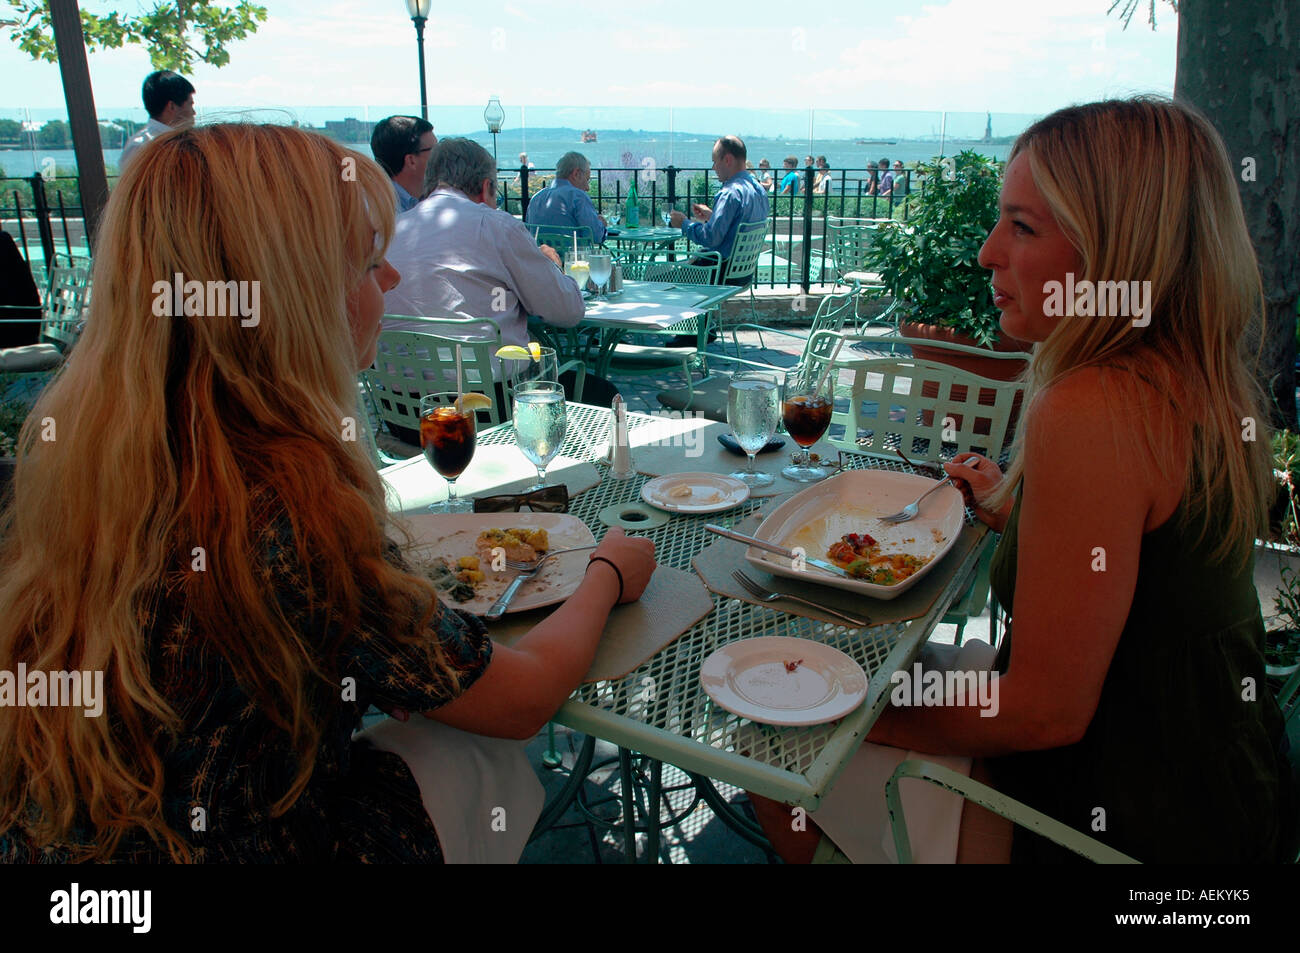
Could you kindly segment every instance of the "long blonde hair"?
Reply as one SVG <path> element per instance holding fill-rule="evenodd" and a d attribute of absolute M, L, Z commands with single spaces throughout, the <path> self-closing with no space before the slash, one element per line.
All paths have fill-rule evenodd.
<path fill-rule="evenodd" d="M 1131 316 L 1062 318 L 1035 351 L 1027 373 L 1026 405 L 1033 414 L 1034 397 L 1069 373 L 1086 366 L 1115 366 L 1166 384 L 1181 377 L 1183 385 L 1169 388 L 1176 422 L 1187 427 L 1191 452 L 1190 469 L 1174 473 L 1169 467 L 1176 434 L 1154 424 L 1167 409 L 1151 408 L 1132 428 L 1170 479 L 1185 480 L 1183 520 L 1200 514 L 1199 541 L 1210 531 L 1213 513 L 1223 534 L 1212 554 L 1217 561 L 1225 558 L 1264 526 L 1270 475 L 1261 394 L 1243 345 L 1259 341 L 1263 291 L 1231 164 L 1221 139 L 1209 121 L 1189 105 L 1158 97 L 1141 97 L 1065 108 L 1035 123 L 1018 138 L 1008 161 L 1025 156 L 1034 182 L 1081 260 L 1077 281 L 1149 280 L 1149 325 L 1136 327 Z M 1023 425 L 1007 477 L 988 505 L 1003 506 L 1023 475 Z M 1106 393 L 1106 402 L 1117 413 L 1138 414 L 1127 394 Z"/>
<path fill-rule="evenodd" d="M 360 622 L 363 594 L 377 599 L 399 620 L 395 638 L 425 644 L 418 634 L 438 610 L 429 584 L 393 568 L 383 557 L 386 518 L 381 482 L 349 424 L 356 414 L 355 353 L 346 300 L 387 247 L 394 216 L 392 185 L 375 164 L 314 134 L 283 127 L 231 124 L 176 131 L 143 148 L 113 191 L 98 239 L 93 300 L 84 333 L 59 377 L 42 394 L 21 434 L 12 503 L 0 519 L 0 669 L 104 671 L 105 714 L 95 719 L 72 707 L 14 707 L 0 712 L 0 834 L 17 827 L 36 845 L 65 843 L 76 828 L 94 838 L 82 854 L 108 857 L 127 833 L 140 829 L 176 860 L 191 857 L 187 843 L 163 818 L 163 747 L 181 726 L 177 712 L 150 679 L 148 634 L 155 601 L 167 590 L 184 602 L 193 636 L 224 656 L 248 694 L 293 743 L 297 772 L 288 790 L 266 792 L 276 814 L 287 810 L 309 782 L 321 736 L 320 704 L 341 699 L 334 652 Z M 258 531 L 277 516 L 287 516 L 324 618 L 337 636 L 330 645 L 310 645 L 257 580 Z M 258 282 L 259 314 L 160 316 L 172 296 L 153 287 L 180 275 L 187 280 Z M 428 642 L 428 663 L 456 681 L 436 643 Z M 195 571 L 195 546 L 203 548 L 207 571 Z"/>

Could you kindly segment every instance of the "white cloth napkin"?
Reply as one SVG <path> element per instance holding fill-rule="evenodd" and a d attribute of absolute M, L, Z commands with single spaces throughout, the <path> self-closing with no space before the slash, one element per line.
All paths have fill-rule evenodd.
<path fill-rule="evenodd" d="M 526 756 L 524 742 L 470 734 L 413 713 L 406 723 L 389 717 L 354 737 L 368 741 L 377 749 L 402 756 L 421 791 L 423 803 L 436 830 L 446 863 L 517 863 L 544 806 L 544 790 Z"/>
<path fill-rule="evenodd" d="M 864 742 L 817 810 L 808 815 L 853 863 L 898 863 L 884 794 L 886 781 L 901 762 L 910 758 L 929 761 L 969 776 L 971 757 L 934 755 Z M 914 862 L 924 864 L 955 864 L 964 799 L 928 782 L 904 779 L 899 788 Z M 991 670 L 996 655 L 989 643 L 972 640 L 947 657 L 923 652 L 921 660 L 926 670 Z"/>

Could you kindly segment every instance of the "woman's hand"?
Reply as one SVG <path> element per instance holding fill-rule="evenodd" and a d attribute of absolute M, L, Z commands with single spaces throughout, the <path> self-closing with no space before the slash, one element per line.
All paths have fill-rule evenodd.
<path fill-rule="evenodd" d="M 1001 532 L 1010 514 L 1011 504 L 1007 504 L 1002 511 L 994 512 L 984 508 L 983 503 L 994 491 L 1002 481 L 1003 474 L 995 462 L 977 453 L 967 452 L 960 455 L 961 463 L 951 462 L 943 464 L 945 472 L 952 477 L 954 486 L 962 493 L 968 506 L 973 508 L 978 518 L 996 531 Z"/>
<path fill-rule="evenodd" d="M 656 562 L 654 557 L 655 547 L 652 541 L 643 537 L 628 537 L 620 527 L 609 530 L 593 554 L 593 558 L 598 556 L 610 560 L 618 569 L 623 579 L 623 591 L 620 603 L 630 603 L 640 598 L 656 568 Z"/>

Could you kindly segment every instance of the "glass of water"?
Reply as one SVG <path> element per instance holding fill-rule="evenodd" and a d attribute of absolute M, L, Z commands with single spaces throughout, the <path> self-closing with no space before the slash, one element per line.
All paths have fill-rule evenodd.
<path fill-rule="evenodd" d="M 514 389 L 513 404 L 513 421 L 517 444 L 524 455 L 538 470 L 539 483 L 527 489 L 536 490 L 546 486 L 546 469 L 560 450 L 566 434 L 567 424 L 564 390 L 558 382 L 533 380 L 521 383 Z"/>
<path fill-rule="evenodd" d="M 597 294 L 602 296 L 612 273 L 612 256 L 607 253 L 592 251 L 588 256 L 590 280 L 597 286 Z"/>
<path fill-rule="evenodd" d="M 622 211 L 616 206 L 612 206 L 605 214 L 606 221 L 609 227 L 617 227 L 622 217 Z"/>
<path fill-rule="evenodd" d="M 776 373 L 755 371 L 736 373 L 729 384 L 727 419 L 736 440 L 748 456 L 747 469 L 728 474 L 752 488 L 771 486 L 775 481 L 773 475 L 753 471 L 754 456 L 771 440 L 781 419 L 780 383 Z"/>
<path fill-rule="evenodd" d="M 671 214 L 674 209 L 671 205 L 666 205 L 661 209 L 660 216 L 665 226 L 671 226 Z"/>

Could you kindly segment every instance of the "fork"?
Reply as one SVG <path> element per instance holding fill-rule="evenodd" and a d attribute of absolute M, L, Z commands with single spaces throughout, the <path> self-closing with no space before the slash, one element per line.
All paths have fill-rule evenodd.
<path fill-rule="evenodd" d="M 533 563 L 506 558 L 507 567 L 520 572 L 484 615 L 486 620 L 495 620 L 500 618 L 523 583 L 535 577 L 551 557 L 565 553 L 594 548 L 597 543 L 550 552 Z"/>
<path fill-rule="evenodd" d="M 924 493 L 916 500 L 906 506 L 899 512 L 885 516 L 879 517 L 879 521 L 895 524 L 909 521 L 917 517 L 919 513 L 919 504 L 927 497 L 945 485 L 950 484 L 952 480 L 952 476 L 947 476 Z M 972 461 L 968 460 L 968 464 Z"/>
<path fill-rule="evenodd" d="M 783 599 L 793 601 L 844 620 L 857 627 L 865 627 L 870 624 L 870 620 L 865 618 L 858 618 L 803 599 L 799 597 L 767 590 L 754 580 L 738 570 L 733 570 L 732 575 L 743 588 L 761 602 L 768 603 Z"/>

